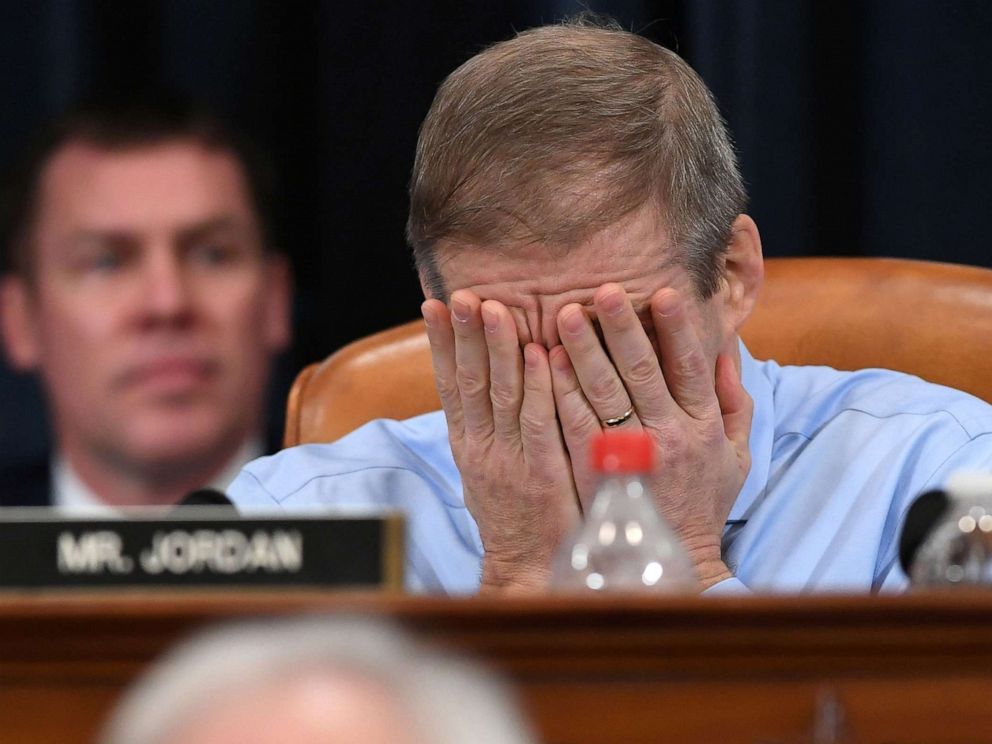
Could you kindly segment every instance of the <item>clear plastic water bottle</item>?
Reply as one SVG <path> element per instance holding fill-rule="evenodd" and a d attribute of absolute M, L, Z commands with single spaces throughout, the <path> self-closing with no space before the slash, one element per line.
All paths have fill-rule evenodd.
<path fill-rule="evenodd" d="M 959 472 L 951 476 L 943 492 L 929 492 L 926 497 L 942 496 L 941 512 L 930 527 L 926 538 L 918 550 L 909 573 L 912 584 L 917 587 L 992 587 L 992 474 L 984 473 Z"/>
<path fill-rule="evenodd" d="M 645 480 L 654 468 L 654 443 L 646 432 L 607 432 L 596 437 L 591 446 L 592 466 L 600 475 L 600 482 L 591 506 L 575 532 L 564 540 L 553 561 L 551 583 L 554 592 L 692 592 L 697 589 L 698 579 L 693 565 L 674 532 L 661 517 L 655 507 Z"/>

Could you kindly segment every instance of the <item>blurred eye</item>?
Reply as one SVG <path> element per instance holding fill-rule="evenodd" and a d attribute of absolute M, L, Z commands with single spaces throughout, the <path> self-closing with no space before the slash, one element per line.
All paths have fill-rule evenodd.
<path fill-rule="evenodd" d="M 194 261 L 207 267 L 228 265 L 239 261 L 244 252 L 237 244 L 220 241 L 208 241 L 193 246 L 190 253 Z"/>
<path fill-rule="evenodd" d="M 95 250 L 84 256 L 81 262 L 81 268 L 85 271 L 99 273 L 110 273 L 120 269 L 124 264 L 124 257 L 118 252 L 109 248 Z"/>

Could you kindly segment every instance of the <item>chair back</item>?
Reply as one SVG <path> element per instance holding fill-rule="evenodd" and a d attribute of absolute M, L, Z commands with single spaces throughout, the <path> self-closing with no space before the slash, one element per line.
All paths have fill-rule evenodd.
<path fill-rule="evenodd" d="M 359 339 L 343 347 L 320 362 L 310 364 L 299 373 L 290 390 L 287 405 L 284 446 L 289 447 L 304 443 L 332 441 L 376 418 L 404 419 L 441 408 L 434 384 L 430 349 L 422 320 L 416 320 Z"/>
<path fill-rule="evenodd" d="M 779 258 L 765 260 L 766 282 L 754 312 L 742 330 L 742 337 L 756 359 L 774 359 L 782 364 L 826 365 L 845 370 L 879 367 L 911 373 L 928 380 L 960 389 L 992 402 L 992 331 L 992 269 L 901 259 L 869 258 Z M 288 397 L 285 445 L 332 441 L 374 418 L 408 418 L 441 407 L 433 382 L 430 352 L 422 321 L 417 320 L 354 341 L 319 363 L 309 365 L 298 376 Z"/>

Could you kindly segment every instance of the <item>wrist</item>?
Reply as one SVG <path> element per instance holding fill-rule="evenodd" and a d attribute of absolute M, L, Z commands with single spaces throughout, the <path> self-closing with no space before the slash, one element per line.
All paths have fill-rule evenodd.
<path fill-rule="evenodd" d="M 523 568 L 515 562 L 511 563 L 502 562 L 497 559 L 486 556 L 483 560 L 482 573 L 479 593 L 486 595 L 518 595 L 516 596 L 543 594 L 547 590 L 550 574 L 549 569 Z"/>
<path fill-rule="evenodd" d="M 700 585 L 701 591 L 704 591 L 716 584 L 727 579 L 733 578 L 733 574 L 722 560 L 717 560 L 700 563 L 696 563 L 695 566 Z"/>
<path fill-rule="evenodd" d="M 682 538 L 682 543 L 690 559 L 693 563 L 701 586 L 701 590 L 705 590 L 719 582 L 734 576 L 723 560 L 719 537 L 686 536 Z"/>

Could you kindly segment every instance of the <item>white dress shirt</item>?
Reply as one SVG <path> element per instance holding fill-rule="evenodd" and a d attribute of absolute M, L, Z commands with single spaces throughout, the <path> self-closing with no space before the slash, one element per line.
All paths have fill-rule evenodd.
<path fill-rule="evenodd" d="M 76 515 L 99 517 L 120 515 L 120 508 L 106 504 L 94 491 L 87 486 L 65 458 L 56 453 L 51 462 L 52 484 L 52 504 L 62 511 Z M 235 455 L 218 475 L 203 487 L 224 491 L 238 474 L 244 465 L 263 454 L 264 450 L 259 439 L 254 438 L 245 442 Z"/>

